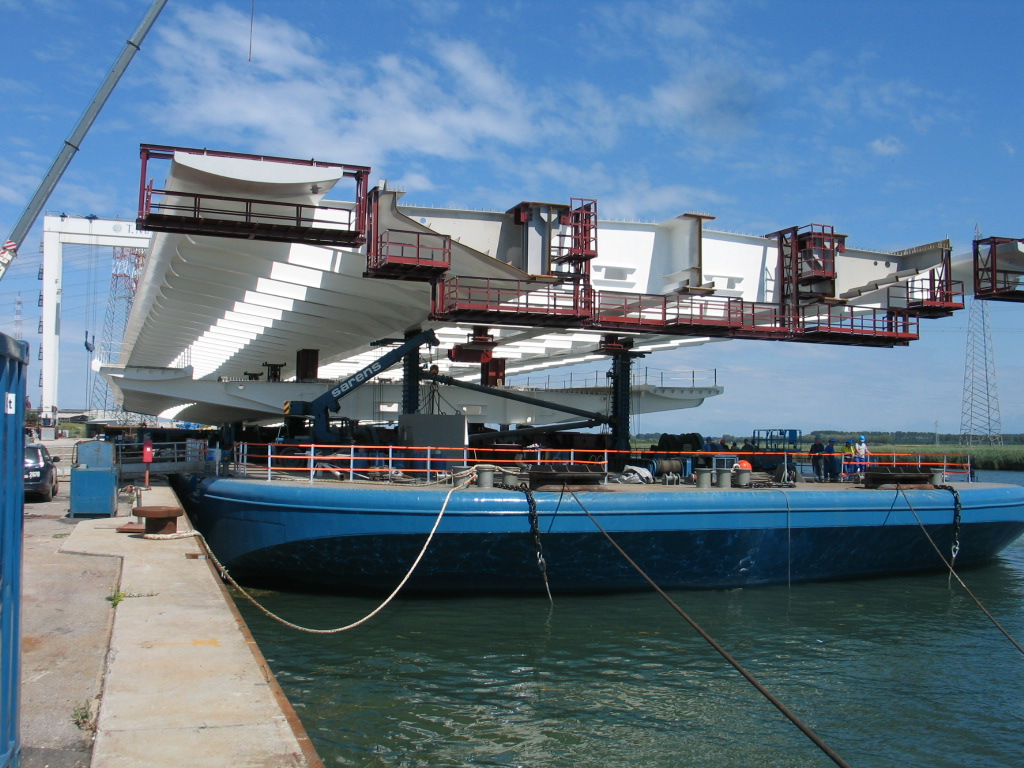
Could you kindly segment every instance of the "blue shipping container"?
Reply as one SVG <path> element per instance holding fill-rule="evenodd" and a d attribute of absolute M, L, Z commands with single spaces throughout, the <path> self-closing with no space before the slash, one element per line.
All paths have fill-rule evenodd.
<path fill-rule="evenodd" d="M 24 495 L 23 488 L 23 473 L 25 397 L 25 372 L 28 359 L 28 344 L 0 333 L 0 389 L 3 399 L 3 418 L 0 424 L 0 767 L 15 768 L 20 764 L 20 666 L 19 662 L 23 516 Z"/>

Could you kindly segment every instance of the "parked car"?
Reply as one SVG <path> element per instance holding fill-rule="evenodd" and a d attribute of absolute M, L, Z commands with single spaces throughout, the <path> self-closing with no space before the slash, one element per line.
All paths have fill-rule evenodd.
<path fill-rule="evenodd" d="M 35 495 L 43 501 L 49 501 L 58 492 L 59 486 L 58 472 L 55 463 L 61 460 L 59 456 L 52 456 L 43 444 L 29 444 L 24 447 L 24 490 L 26 495 Z"/>

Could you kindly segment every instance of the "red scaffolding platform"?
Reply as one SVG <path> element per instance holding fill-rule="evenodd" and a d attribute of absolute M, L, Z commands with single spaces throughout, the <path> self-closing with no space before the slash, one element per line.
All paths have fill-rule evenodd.
<path fill-rule="evenodd" d="M 329 246 L 356 247 L 366 242 L 368 180 L 370 171 L 368 167 L 325 162 L 167 146 L 142 145 L 140 151 L 142 162 L 137 227 L 146 231 L 216 236 L 278 242 L 290 242 Z M 151 160 L 173 160 L 176 153 L 181 153 L 315 167 L 339 169 L 340 175 L 355 181 L 355 201 L 352 210 L 312 204 L 164 189 L 158 186 L 148 177 Z"/>
<path fill-rule="evenodd" d="M 797 335 L 803 332 L 798 321 L 804 306 L 820 303 L 835 296 L 836 255 L 845 249 L 845 235 L 836 235 L 832 225 L 818 224 L 810 224 L 800 227 L 790 227 L 765 236 L 776 240 L 777 246 L 778 303 L 779 317 L 789 321 L 790 332 Z"/>
<path fill-rule="evenodd" d="M 421 281 L 433 281 L 451 268 L 451 237 L 437 233 L 402 230 L 386 230 L 373 241 L 374 247 L 368 248 L 366 277 Z"/>
<path fill-rule="evenodd" d="M 918 316 L 932 318 L 952 316 L 953 312 L 964 308 L 964 289 L 962 281 L 951 281 L 938 278 L 933 274 L 923 278 L 915 278 L 909 281 L 905 287 L 905 299 L 907 308 Z"/>
<path fill-rule="evenodd" d="M 681 295 L 637 294 L 599 291 L 595 293 L 595 315 L 593 327 L 602 330 L 655 332 L 668 334 L 725 336 L 741 326 L 743 301 L 737 298 L 727 298 Z"/>
<path fill-rule="evenodd" d="M 640 294 L 594 291 L 585 280 L 556 282 L 458 277 L 439 281 L 430 316 L 434 320 L 499 325 L 516 325 L 672 335 L 778 340 L 883 347 L 904 345 L 918 338 L 918 313 L 903 309 L 856 308 L 822 303 L 803 307 L 798 318 L 789 317 L 774 303 L 745 301 L 735 297 Z"/>
<path fill-rule="evenodd" d="M 394 229 L 382 230 L 380 209 L 382 189 L 375 186 L 368 194 L 367 217 L 366 277 L 427 282 L 435 281 L 451 268 L 452 237 L 424 229 L 416 230 Z"/>
<path fill-rule="evenodd" d="M 586 272 L 586 264 L 597 256 L 597 233 L 598 229 L 597 210 L 597 200 L 571 197 L 569 209 L 560 216 L 560 224 L 566 229 L 552 246 L 551 260 L 553 264 L 567 264 L 576 272 Z"/>
<path fill-rule="evenodd" d="M 1003 301 L 1024 301 L 1024 239 L 992 237 L 973 241 L 974 290 L 976 298 Z"/>
<path fill-rule="evenodd" d="M 738 328 L 729 336 L 739 338 L 770 340 L 787 340 L 794 336 L 793 324 L 785 313 L 781 311 L 777 304 L 765 302 L 753 302 L 741 301 L 738 309 L 740 316 L 740 322 Z"/>
<path fill-rule="evenodd" d="M 917 316 L 932 318 L 951 316 L 953 312 L 964 308 L 964 291 L 963 282 L 951 279 L 951 262 L 949 249 L 945 249 L 941 263 L 926 275 L 912 278 L 899 285 L 890 287 L 888 291 L 888 302 L 890 306 L 903 306 Z"/>
<path fill-rule="evenodd" d="M 569 228 L 561 236 L 562 250 L 552 256 L 553 265 L 569 269 L 527 280 L 459 276 L 445 279 L 442 275 L 448 264 L 442 244 L 423 245 L 423 240 L 399 240 L 409 253 L 387 254 L 388 243 L 382 240 L 367 272 L 386 277 L 389 269 L 414 275 L 417 268 L 435 284 L 430 316 L 431 320 L 486 325 L 513 325 L 688 336 L 703 336 L 888 347 L 907 344 L 918 337 L 918 316 L 946 310 L 956 300 L 955 284 L 948 280 L 948 268 L 926 285 L 911 284 L 907 307 L 853 307 L 834 299 L 836 255 L 844 249 L 845 235 L 836 235 L 830 225 L 808 225 L 775 233 L 780 248 L 779 267 L 783 281 L 780 302 L 750 302 L 740 298 L 690 294 L 642 294 L 593 290 L 589 275 L 589 261 L 596 256 L 596 201 L 573 197 L 571 205 L 560 214 L 560 224 Z M 476 363 L 490 357 L 491 349 L 479 351 L 480 343 L 464 345 L 456 354 Z M 509 212 L 520 223 L 529 219 L 530 203 L 521 203 Z"/>
<path fill-rule="evenodd" d="M 918 327 L 918 316 L 910 311 L 894 309 L 841 307 L 820 305 L 806 307 L 802 310 L 798 333 L 793 339 L 808 342 L 883 347 L 904 346 L 919 338 Z"/>
<path fill-rule="evenodd" d="M 478 278 L 461 276 L 438 281 L 432 305 L 431 319 L 486 324 L 524 324 L 555 327 L 575 327 L 591 321 L 593 314 L 593 290 L 586 280 L 561 277 L 554 277 L 549 280 L 519 280 L 499 278 Z"/>

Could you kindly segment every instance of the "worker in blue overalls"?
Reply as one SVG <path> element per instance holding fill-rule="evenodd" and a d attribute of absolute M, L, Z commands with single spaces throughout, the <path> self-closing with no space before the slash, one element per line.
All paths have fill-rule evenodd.
<path fill-rule="evenodd" d="M 831 437 L 823 448 L 823 459 L 825 479 L 826 482 L 837 482 L 841 471 L 840 464 L 840 458 L 836 453 L 835 447 L 836 439 Z"/>

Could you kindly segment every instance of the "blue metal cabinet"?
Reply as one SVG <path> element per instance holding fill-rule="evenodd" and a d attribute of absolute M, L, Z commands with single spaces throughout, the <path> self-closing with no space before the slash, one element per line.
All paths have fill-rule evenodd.
<path fill-rule="evenodd" d="M 90 441 L 77 444 L 77 463 L 71 470 L 70 517 L 83 516 L 112 516 L 116 514 L 117 470 L 115 466 L 115 452 L 113 444 L 102 441 Z"/>
<path fill-rule="evenodd" d="M 116 512 L 116 500 L 117 472 L 112 468 L 84 468 L 76 466 L 71 469 L 70 517 L 89 516 L 113 516 Z"/>

